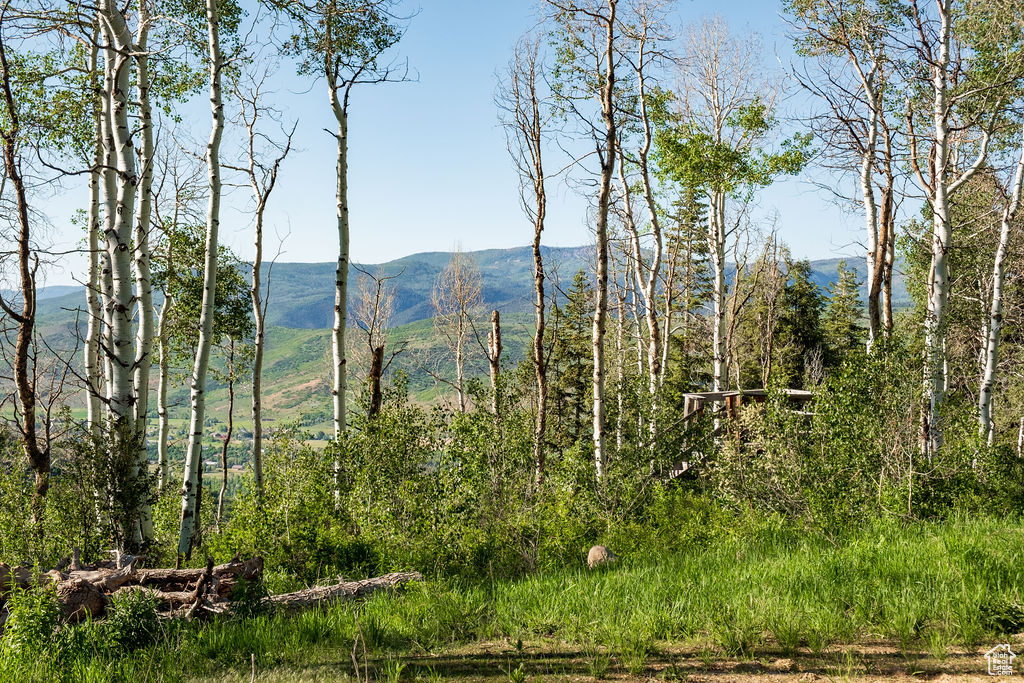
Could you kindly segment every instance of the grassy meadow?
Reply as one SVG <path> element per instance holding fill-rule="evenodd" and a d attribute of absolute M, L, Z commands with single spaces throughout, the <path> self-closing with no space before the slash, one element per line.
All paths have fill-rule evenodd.
<path fill-rule="evenodd" d="M 799 676 L 807 673 L 831 679 L 947 674 L 956 678 L 984 673 L 983 651 L 1024 628 L 1024 565 L 1020 562 L 1024 533 L 1016 520 L 978 518 L 933 522 L 878 521 L 834 538 L 768 520 L 719 533 L 679 554 L 633 554 L 606 568 L 591 572 L 575 565 L 514 580 L 428 580 L 396 594 L 379 594 L 360 604 L 343 604 L 293 615 L 263 613 L 251 618 L 197 623 L 163 622 L 151 643 L 129 652 L 109 646 L 110 633 L 95 625 L 76 626 L 73 652 L 55 641 L 48 650 L 6 651 L 0 666 L 0 681 L 122 681 L 253 680 L 307 681 L 356 680 L 353 661 L 374 680 L 688 680 L 725 680 L 734 675 Z"/>

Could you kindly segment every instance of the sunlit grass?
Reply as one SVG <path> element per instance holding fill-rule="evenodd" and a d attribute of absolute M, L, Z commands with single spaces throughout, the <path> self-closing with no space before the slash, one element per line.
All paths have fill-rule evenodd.
<path fill-rule="evenodd" d="M 40 657 L 27 662 L 4 655 L 0 663 L 1 680 L 183 680 L 248 670 L 254 661 L 258 669 L 328 666 L 336 677 L 351 670 L 351 652 L 358 633 L 380 678 L 403 676 L 399 657 L 441 653 L 453 647 L 480 642 L 535 643 L 569 643 L 595 678 L 613 667 L 639 672 L 658 644 L 681 644 L 710 648 L 715 657 L 750 658 L 760 652 L 821 654 L 844 644 L 883 640 L 906 652 L 923 652 L 942 660 L 951 647 L 973 647 L 995 635 L 998 623 L 986 617 L 1004 605 L 1020 605 L 1024 588 L 1023 533 L 1017 523 L 991 519 L 907 524 L 881 521 L 833 542 L 791 528 L 774 526 L 725 537 L 702 550 L 672 556 L 642 555 L 622 558 L 617 566 L 595 573 L 576 567 L 511 581 L 468 583 L 438 580 L 412 586 L 400 594 L 377 596 L 358 606 L 350 604 L 288 616 L 278 615 L 200 625 L 169 625 L 158 645 L 127 655 L 102 649 L 58 663 Z"/>

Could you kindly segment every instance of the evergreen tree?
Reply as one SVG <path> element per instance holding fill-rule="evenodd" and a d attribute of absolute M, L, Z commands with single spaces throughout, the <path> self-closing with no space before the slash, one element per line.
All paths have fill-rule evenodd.
<path fill-rule="evenodd" d="M 667 286 L 671 286 L 671 326 L 666 337 L 668 362 L 666 368 L 665 387 L 669 395 L 701 390 L 710 384 L 711 379 L 709 323 L 705 314 L 711 295 L 713 277 L 706 235 L 707 206 L 702 196 L 694 186 L 684 186 L 677 201 L 666 234 L 666 262 L 664 268 Z"/>
<path fill-rule="evenodd" d="M 820 381 L 824 365 L 823 355 L 825 338 L 822 330 L 821 317 L 825 302 L 818 287 L 811 279 L 812 269 L 807 259 L 788 263 L 786 285 L 783 289 L 777 333 L 779 342 L 775 344 L 777 355 L 774 363 L 778 371 L 777 380 L 792 388 L 799 388 L 809 383 Z"/>
<path fill-rule="evenodd" d="M 592 287 L 582 268 L 575 276 L 563 307 L 553 306 L 548 328 L 551 350 L 549 370 L 551 383 L 549 412 L 552 427 L 549 431 L 550 441 L 556 449 L 563 450 L 582 440 L 589 440 L 591 427 L 590 396 L 593 367 L 591 330 L 593 318 Z"/>
<path fill-rule="evenodd" d="M 829 366 L 838 366 L 846 355 L 862 347 L 866 342 L 866 329 L 861 323 L 863 311 L 856 271 L 847 267 L 845 259 L 838 264 L 838 279 L 828 287 L 828 300 L 822 323 L 822 331 L 826 345 L 826 361 Z"/>

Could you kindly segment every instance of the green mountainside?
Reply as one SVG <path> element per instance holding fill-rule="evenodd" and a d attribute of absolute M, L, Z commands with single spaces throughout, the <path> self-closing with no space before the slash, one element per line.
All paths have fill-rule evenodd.
<path fill-rule="evenodd" d="M 269 421 L 298 420 L 315 431 L 330 429 L 330 328 L 333 318 L 334 263 L 279 263 L 268 267 L 272 287 L 268 312 L 268 333 L 264 371 L 265 413 Z M 408 377 L 410 390 L 418 400 L 430 402 L 450 394 L 450 388 L 430 375 L 452 376 L 452 369 L 444 343 L 431 324 L 431 290 L 451 255 L 447 252 L 429 252 L 406 257 L 383 264 L 357 266 L 368 273 L 393 275 L 396 292 L 389 347 L 407 346 L 391 365 L 390 372 L 403 371 Z M 525 358 L 532 332 L 532 254 L 529 247 L 471 252 L 483 279 L 480 324 L 486 326 L 487 313 L 494 308 L 502 312 L 505 360 L 509 367 Z M 77 347 L 75 328 L 84 329 L 84 290 L 74 287 L 57 287 L 45 289 L 39 303 L 39 326 L 44 337 L 54 349 L 69 353 Z M 583 248 L 544 248 L 549 286 L 567 285 L 580 268 L 589 269 L 591 249 Z M 185 417 L 188 405 L 187 368 L 179 368 L 174 379 L 171 414 L 179 421 Z M 367 353 L 359 331 L 350 327 L 353 386 L 359 388 L 367 362 Z M 814 282 L 824 289 L 835 280 L 839 258 L 811 262 Z M 227 388 L 213 383 L 207 402 L 214 420 L 226 418 Z M 484 377 L 488 368 L 483 354 L 475 340 L 471 345 L 468 375 Z M 251 398 L 247 379 L 236 391 L 236 416 L 247 414 Z M 894 293 L 897 306 L 909 303 L 901 278 L 896 280 Z M 354 302 L 360 273 L 354 269 L 351 274 L 350 303 Z M 848 262 L 863 278 L 863 262 Z"/>

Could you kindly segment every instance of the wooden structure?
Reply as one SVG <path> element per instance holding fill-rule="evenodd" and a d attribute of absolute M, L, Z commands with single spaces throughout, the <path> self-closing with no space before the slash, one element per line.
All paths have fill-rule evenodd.
<path fill-rule="evenodd" d="M 708 414 L 714 417 L 716 421 L 714 436 L 720 436 L 730 423 L 735 424 L 739 417 L 743 406 L 751 404 L 764 404 L 767 400 L 769 393 L 766 389 L 751 389 L 727 391 L 688 393 L 684 395 L 684 423 Z M 795 389 L 784 389 L 780 392 L 787 396 L 795 412 L 802 415 L 811 415 L 801 409 L 813 398 L 813 392 Z M 667 472 L 667 479 L 674 479 L 687 472 L 703 458 L 703 454 L 691 454 L 690 459 L 677 462 Z M 730 430 L 742 441 L 742 432 L 738 428 Z"/>

